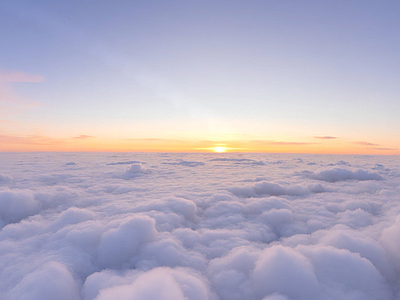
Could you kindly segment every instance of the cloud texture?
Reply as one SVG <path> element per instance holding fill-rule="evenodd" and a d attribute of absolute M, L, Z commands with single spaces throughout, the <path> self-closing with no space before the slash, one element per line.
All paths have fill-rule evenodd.
<path fill-rule="evenodd" d="M 400 167 L 397 157 L 255 154 L 251 155 L 225 154 L 61 154 L 40 153 L 36 154 L 0 154 L 0 300 L 96 300 L 127 299 L 154 300 L 317 300 L 321 299 L 376 300 L 400 300 Z"/>

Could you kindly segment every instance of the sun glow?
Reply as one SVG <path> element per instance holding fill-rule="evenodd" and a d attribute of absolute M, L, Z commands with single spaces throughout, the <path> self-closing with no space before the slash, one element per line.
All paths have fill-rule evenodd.
<path fill-rule="evenodd" d="M 227 148 L 226 147 L 218 146 L 213 148 L 212 148 L 214 152 L 221 153 L 226 152 Z"/>

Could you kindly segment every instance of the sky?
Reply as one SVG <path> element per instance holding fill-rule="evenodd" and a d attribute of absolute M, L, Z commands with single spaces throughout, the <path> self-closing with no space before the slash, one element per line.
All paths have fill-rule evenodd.
<path fill-rule="evenodd" d="M 400 154 L 400 88 L 399 84 L 400 42 L 400 3 L 396 1 L 129 1 L 30 1 L 17 0 L 0 2 L 0 151 L 132 151 L 199 152 L 220 151 L 362 154 Z"/>

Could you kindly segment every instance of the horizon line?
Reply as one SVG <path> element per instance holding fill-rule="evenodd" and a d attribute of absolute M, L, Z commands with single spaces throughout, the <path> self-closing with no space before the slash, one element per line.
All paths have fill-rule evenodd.
<path fill-rule="evenodd" d="M 43 153 L 139 153 L 143 154 L 147 153 L 160 154 L 211 154 L 218 155 L 241 154 L 271 154 L 310 155 L 333 155 L 372 156 L 400 156 L 400 154 L 387 154 L 383 153 L 377 154 L 353 153 L 331 153 L 309 152 L 280 152 L 248 151 L 243 152 L 235 151 L 227 151 L 223 152 L 207 151 L 109 151 L 105 150 L 89 151 L 65 151 L 59 150 L 57 151 L 0 151 L 0 154 L 20 154 Z"/>

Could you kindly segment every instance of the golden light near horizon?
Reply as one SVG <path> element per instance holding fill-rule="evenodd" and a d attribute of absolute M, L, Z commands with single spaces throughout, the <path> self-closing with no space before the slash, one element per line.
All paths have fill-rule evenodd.
<path fill-rule="evenodd" d="M 213 150 L 213 151 L 218 153 L 222 153 L 227 151 L 227 148 L 222 146 L 217 146 L 211 149 Z"/>

